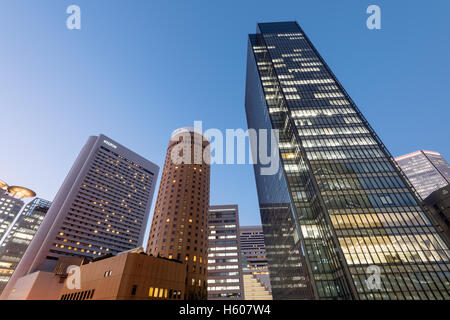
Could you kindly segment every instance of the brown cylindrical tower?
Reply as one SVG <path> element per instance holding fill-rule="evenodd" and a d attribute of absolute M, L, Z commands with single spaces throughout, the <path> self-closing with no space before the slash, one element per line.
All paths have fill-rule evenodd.
<path fill-rule="evenodd" d="M 207 228 L 210 187 L 210 162 L 209 141 L 200 133 L 194 132 L 193 128 L 182 128 L 174 131 L 168 146 L 152 223 L 146 253 L 183 261 L 186 265 L 187 276 L 186 281 L 185 299 L 194 300 L 207 299 Z"/>

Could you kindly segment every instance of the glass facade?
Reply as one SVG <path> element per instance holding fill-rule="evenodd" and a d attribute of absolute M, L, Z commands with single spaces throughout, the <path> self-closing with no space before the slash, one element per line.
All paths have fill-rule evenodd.
<path fill-rule="evenodd" d="M 31 202 L 27 204 L 14 224 L 7 234 L 3 242 L 0 247 L 0 293 L 2 292 L 29 245 L 42 222 L 52 202 L 39 198 L 35 198 Z"/>
<path fill-rule="evenodd" d="M 260 175 L 261 164 L 257 163 L 254 167 L 274 299 L 316 298 L 321 299 L 450 299 L 450 268 L 448 240 L 439 236 L 427 213 L 419 203 L 416 193 L 395 163 L 392 157 L 305 34 L 296 22 L 258 24 L 257 33 L 249 35 L 246 92 L 246 108 L 248 127 L 255 129 L 278 129 L 281 167 L 276 175 Z M 374 265 L 380 269 L 381 287 L 370 286 L 368 268 Z"/>
<path fill-rule="evenodd" d="M 450 166 L 442 156 L 437 152 L 420 150 L 412 153 L 394 158 L 402 170 L 423 200 L 433 192 L 449 184 L 450 182 Z"/>
<path fill-rule="evenodd" d="M 24 205 L 23 201 L 9 194 L 6 189 L 1 188 L 0 184 L 0 244 L 2 243 L 6 233 L 11 224 L 15 219 Z"/>

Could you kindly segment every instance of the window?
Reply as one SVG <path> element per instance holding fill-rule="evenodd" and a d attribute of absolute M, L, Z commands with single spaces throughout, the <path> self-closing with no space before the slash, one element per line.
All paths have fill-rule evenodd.
<path fill-rule="evenodd" d="M 132 296 L 135 296 L 137 288 L 137 285 L 133 285 L 131 293 Z"/>

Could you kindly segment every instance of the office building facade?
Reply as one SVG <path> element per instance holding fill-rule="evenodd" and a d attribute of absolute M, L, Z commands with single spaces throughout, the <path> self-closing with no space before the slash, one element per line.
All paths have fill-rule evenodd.
<path fill-rule="evenodd" d="M 271 299 L 272 297 L 269 272 L 262 226 L 240 226 L 240 235 L 241 253 L 243 261 L 244 295 L 246 300 L 254 300 Z"/>
<path fill-rule="evenodd" d="M 237 205 L 217 205 L 209 207 L 208 227 L 208 300 L 223 300 L 225 299 L 244 300 L 244 293 L 240 239 L 239 222 L 239 211 Z"/>
<path fill-rule="evenodd" d="M 0 246 L 0 295 L 21 259 L 41 224 L 52 202 L 39 198 L 35 198 L 23 208 L 19 216 L 15 221 L 13 225 L 8 232 Z"/>
<path fill-rule="evenodd" d="M 206 282 L 207 250 L 207 229 L 210 188 L 209 142 L 201 133 L 195 132 L 193 128 L 181 128 L 174 131 L 168 147 L 157 198 L 147 246 L 147 253 L 156 256 L 185 261 L 186 273 L 186 287 L 184 300 L 207 300 Z M 176 159 L 180 155 L 180 161 Z"/>
<path fill-rule="evenodd" d="M 418 196 L 385 147 L 301 28 L 296 22 L 258 23 L 256 34 L 249 34 L 246 91 L 246 112 L 249 129 L 279 129 L 280 170 L 274 175 L 261 175 L 262 164 L 258 162 L 254 166 L 273 295 L 274 299 L 295 299 L 308 298 L 309 289 L 315 299 L 450 299 L 449 265 L 449 246 L 438 234 L 429 214 L 420 203 Z M 374 273 L 381 275 L 379 282 L 370 277 Z"/>
<path fill-rule="evenodd" d="M 420 150 L 415 152 L 394 158 L 395 160 L 423 200 L 433 192 L 449 184 L 450 184 L 450 166 L 439 152 Z"/>
<path fill-rule="evenodd" d="M 3 299 L 18 278 L 35 271 L 52 271 L 59 257 L 79 257 L 91 259 L 109 253 L 115 254 L 142 245 L 150 208 L 158 175 L 159 167 L 104 135 L 90 137 L 82 149 L 56 196 L 40 227 L 25 253 L 7 287 L 2 294 Z"/>

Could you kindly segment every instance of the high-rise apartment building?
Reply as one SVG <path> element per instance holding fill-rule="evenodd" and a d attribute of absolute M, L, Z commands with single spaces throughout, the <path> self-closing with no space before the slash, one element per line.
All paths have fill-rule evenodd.
<path fill-rule="evenodd" d="M 82 149 L 56 196 L 41 225 L 3 293 L 1 298 L 6 298 L 18 278 L 36 271 L 53 271 L 59 257 L 78 257 L 93 258 L 109 253 L 114 254 L 141 246 L 142 244 L 159 169 L 158 166 L 109 138 L 103 135 L 90 137 Z"/>
<path fill-rule="evenodd" d="M 240 237 L 241 251 L 243 262 L 243 270 L 245 299 L 247 300 L 253 299 L 251 300 L 272 299 L 268 264 L 266 254 L 263 231 L 262 226 L 240 226 Z"/>
<path fill-rule="evenodd" d="M 209 141 L 200 133 L 191 128 L 182 128 L 173 132 L 167 151 L 149 237 L 147 248 L 147 253 L 156 256 L 180 260 L 186 263 L 186 287 L 184 299 L 193 300 L 207 300 L 206 280 L 207 276 L 207 229 L 210 188 L 210 174 Z"/>
<path fill-rule="evenodd" d="M 415 152 L 394 158 L 413 186 L 419 194 L 423 200 L 433 192 L 449 184 L 450 184 L 450 166 L 442 156 L 440 153 L 431 151 L 420 150 Z"/>
<path fill-rule="evenodd" d="M 258 162 L 254 166 L 273 295 L 274 299 L 295 299 L 307 296 L 309 284 L 315 299 L 450 299 L 450 274 L 449 247 L 445 240 L 438 235 L 429 215 L 420 204 L 418 197 L 388 151 L 296 21 L 276 23 L 258 23 L 256 34 L 249 34 L 246 91 L 246 112 L 249 129 L 278 129 L 279 135 L 280 169 L 275 175 L 261 175 L 262 164 Z M 372 274 L 380 274 L 380 282 L 376 279 Z"/>
<path fill-rule="evenodd" d="M 208 300 L 215 300 L 231 299 L 240 300 L 244 300 L 244 291 L 242 269 L 242 262 L 240 241 L 239 220 L 239 213 L 237 205 L 217 205 L 209 207 L 208 229 Z"/>
<path fill-rule="evenodd" d="M 24 207 L 24 208 L 9 230 L 0 246 L 0 295 L 21 259 L 41 224 L 52 202 L 39 198 L 35 198 Z"/>

